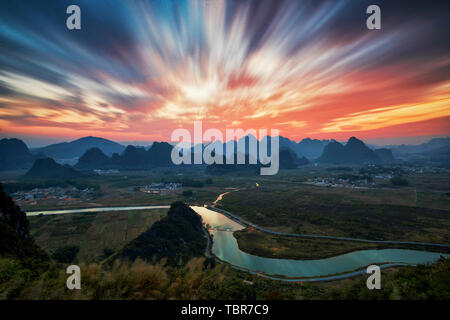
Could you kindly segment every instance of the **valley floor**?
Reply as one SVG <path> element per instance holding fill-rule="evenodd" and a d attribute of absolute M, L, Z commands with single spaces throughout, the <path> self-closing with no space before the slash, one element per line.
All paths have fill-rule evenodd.
<path fill-rule="evenodd" d="M 81 264 L 87 273 L 84 278 L 85 290 L 78 293 L 70 293 L 65 290 L 64 264 L 52 261 L 52 267 L 39 275 L 28 276 L 28 265 L 6 257 L 0 258 L 0 298 L 109 299 L 166 299 L 170 298 L 185 299 L 404 299 L 449 298 L 449 258 L 428 266 L 392 268 L 381 271 L 385 287 L 379 292 L 370 292 L 365 286 L 365 277 L 360 276 L 348 279 L 323 283 L 286 283 L 266 279 L 241 271 L 235 270 L 223 264 L 205 268 L 205 258 L 196 258 L 180 269 L 167 267 L 161 264 L 138 261 L 133 264 L 118 263 L 107 268 L 101 263 L 166 215 L 166 210 L 112 212 L 30 217 L 30 230 L 37 243 L 51 255 L 59 249 L 78 247 L 70 262 Z M 411 183 L 408 187 L 370 189 L 364 190 L 316 187 L 303 183 L 310 177 L 327 173 L 313 168 L 306 170 L 283 170 L 278 177 L 265 177 L 250 175 L 205 176 L 197 175 L 181 177 L 191 185 L 170 193 L 154 195 L 141 192 L 135 187 L 154 181 L 176 181 L 177 175 L 134 172 L 108 177 L 95 177 L 83 182 L 95 187 L 99 194 L 82 205 L 88 207 L 149 204 L 168 204 L 181 199 L 191 205 L 212 204 L 219 194 L 227 193 L 216 205 L 260 226 L 275 231 L 340 236 L 378 240 L 393 240 L 427 242 L 450 244 L 450 205 L 448 185 L 449 177 L 435 177 L 431 175 L 412 175 L 408 178 Z M 272 235 L 250 228 L 235 233 L 240 250 L 263 257 L 298 259 L 317 259 L 363 249 L 377 249 L 380 245 L 323 239 L 305 239 Z M 51 200 L 34 203 L 22 203 L 25 210 L 60 209 L 80 206 Z M 412 279 L 408 291 L 403 281 Z M 182 191 L 192 191 L 192 195 L 186 197 Z M 389 248 L 406 248 L 402 246 L 389 246 Z M 212 183 L 204 183 L 208 177 Z"/>

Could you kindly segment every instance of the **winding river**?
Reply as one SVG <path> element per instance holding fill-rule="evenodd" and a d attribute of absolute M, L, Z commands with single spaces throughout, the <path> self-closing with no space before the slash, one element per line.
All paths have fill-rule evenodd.
<path fill-rule="evenodd" d="M 424 251 L 401 249 L 364 250 L 356 251 L 324 259 L 309 260 L 276 259 L 256 256 L 244 252 L 239 249 L 237 241 L 233 235 L 234 231 L 243 230 L 244 226 L 218 212 L 202 207 L 192 207 L 202 218 L 205 223 L 210 226 L 209 231 L 213 238 L 212 253 L 220 259 L 240 269 L 262 273 L 276 279 L 280 276 L 298 279 L 307 278 L 312 281 L 338 279 L 364 272 L 365 271 L 354 271 L 372 264 L 385 264 L 384 266 L 423 264 L 436 261 L 441 256 L 449 257 L 450 255 Z"/>
<path fill-rule="evenodd" d="M 449 254 L 431 252 L 415 250 L 399 249 L 365 250 L 356 251 L 324 259 L 309 260 L 276 259 L 256 256 L 244 252 L 239 249 L 237 241 L 233 235 L 234 231 L 243 230 L 245 226 L 220 213 L 204 207 L 192 206 L 191 208 L 201 216 L 204 223 L 208 226 L 209 232 L 213 238 L 212 253 L 218 258 L 236 268 L 259 274 L 268 278 L 289 281 L 319 281 L 343 278 L 366 272 L 362 268 L 372 264 L 376 264 L 386 267 L 402 265 L 413 265 L 429 263 L 438 260 L 440 256 L 449 257 Z M 27 212 L 27 216 L 78 213 L 159 209 L 165 209 L 171 206 L 158 205 L 154 206 L 113 207 L 57 210 Z"/>

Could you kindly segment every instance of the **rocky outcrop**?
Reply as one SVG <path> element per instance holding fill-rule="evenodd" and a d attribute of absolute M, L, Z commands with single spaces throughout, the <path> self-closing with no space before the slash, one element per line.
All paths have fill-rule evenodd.
<path fill-rule="evenodd" d="M 13 201 L 3 190 L 0 183 L 0 221 L 12 228 L 13 231 L 22 239 L 26 240 L 30 239 L 29 231 L 28 226 L 28 221 L 25 214 Z"/>

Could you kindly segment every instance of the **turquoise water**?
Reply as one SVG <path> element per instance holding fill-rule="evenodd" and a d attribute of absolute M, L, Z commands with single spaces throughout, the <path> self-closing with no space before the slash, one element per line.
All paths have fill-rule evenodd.
<path fill-rule="evenodd" d="M 203 221 L 213 227 L 217 227 L 221 230 L 228 228 L 229 231 L 210 230 L 210 233 L 213 237 L 213 243 L 212 252 L 220 259 L 237 267 L 265 273 L 271 275 L 276 275 L 299 278 L 306 277 L 318 277 L 348 272 L 374 264 L 390 263 L 399 264 L 423 264 L 436 261 L 441 256 L 449 257 L 450 255 L 424 251 L 400 249 L 364 250 L 344 254 L 329 258 L 313 260 L 299 260 L 266 258 L 253 255 L 244 252 L 239 249 L 237 242 L 231 231 L 243 230 L 243 226 L 217 212 L 200 207 L 192 207 L 198 214 L 202 216 Z"/>

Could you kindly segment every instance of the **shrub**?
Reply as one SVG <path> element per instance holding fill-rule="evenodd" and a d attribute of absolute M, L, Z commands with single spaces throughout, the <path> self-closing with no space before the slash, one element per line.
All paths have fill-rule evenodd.
<path fill-rule="evenodd" d="M 69 263 L 73 261 L 79 251 L 80 247 L 78 246 L 66 246 L 64 247 L 59 248 L 52 254 L 52 258 L 57 261 L 63 263 Z"/>

